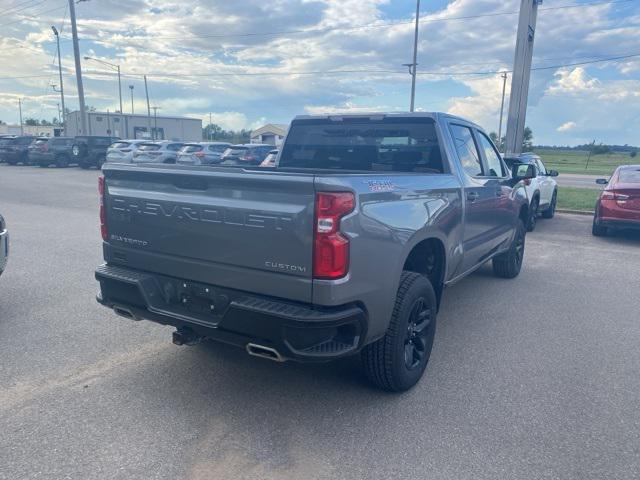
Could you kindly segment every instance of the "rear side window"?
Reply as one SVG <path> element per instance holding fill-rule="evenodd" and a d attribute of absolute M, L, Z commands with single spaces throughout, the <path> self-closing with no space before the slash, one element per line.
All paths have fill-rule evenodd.
<path fill-rule="evenodd" d="M 636 183 L 640 184 L 640 169 L 635 170 L 633 169 L 622 169 L 619 174 L 619 183 Z"/>
<path fill-rule="evenodd" d="M 279 167 L 371 171 L 438 173 L 444 173 L 443 162 L 434 120 L 430 118 L 411 119 L 390 117 L 378 120 L 365 118 L 348 118 L 342 121 L 336 121 L 321 119 L 312 121 L 294 122 L 284 145 L 280 160 Z M 265 146 L 265 154 L 273 148 Z"/>
<path fill-rule="evenodd" d="M 223 153 L 227 148 L 227 146 L 223 145 L 209 145 L 208 150 L 212 152 L 219 153 Z"/>
<path fill-rule="evenodd" d="M 95 138 L 94 140 L 94 144 L 97 146 L 107 146 L 111 144 L 112 142 L 110 138 Z"/>
<path fill-rule="evenodd" d="M 478 135 L 480 146 L 484 152 L 485 157 L 487 161 L 487 165 L 489 170 L 488 175 L 489 176 L 503 177 L 505 174 L 499 155 L 496 151 L 492 143 L 482 132 L 478 132 Z"/>
<path fill-rule="evenodd" d="M 473 176 L 480 176 L 483 174 L 482 165 L 479 153 L 473 138 L 472 133 L 470 128 L 462 125 L 451 124 L 450 128 L 457 153 L 463 168 L 468 175 Z"/>
<path fill-rule="evenodd" d="M 167 146 L 167 150 L 174 151 L 178 151 L 182 146 L 182 144 L 177 143 L 175 144 L 170 144 Z"/>
<path fill-rule="evenodd" d="M 115 148 L 117 149 L 129 147 L 131 144 L 128 142 L 116 142 L 112 144 L 111 144 L 110 148 Z"/>
<path fill-rule="evenodd" d="M 182 153 L 193 153 L 201 151 L 204 148 L 200 145 L 184 145 L 180 151 Z"/>
<path fill-rule="evenodd" d="M 34 140 L 34 138 L 30 137 L 23 137 L 17 139 L 16 144 L 21 145 L 30 145 Z"/>
<path fill-rule="evenodd" d="M 154 144 L 142 144 L 138 146 L 138 150 L 143 151 L 153 151 L 160 150 L 161 146 L 162 145 Z"/>

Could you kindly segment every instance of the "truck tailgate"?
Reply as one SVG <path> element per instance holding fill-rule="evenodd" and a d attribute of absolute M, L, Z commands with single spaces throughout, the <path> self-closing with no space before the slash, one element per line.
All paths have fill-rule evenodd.
<path fill-rule="evenodd" d="M 314 175 L 271 172 L 258 172 L 233 168 L 185 168 L 178 166 L 139 166 L 109 165 L 104 167 L 106 224 L 108 232 L 104 255 L 108 262 L 188 280 L 307 302 L 311 302 L 314 204 Z"/>

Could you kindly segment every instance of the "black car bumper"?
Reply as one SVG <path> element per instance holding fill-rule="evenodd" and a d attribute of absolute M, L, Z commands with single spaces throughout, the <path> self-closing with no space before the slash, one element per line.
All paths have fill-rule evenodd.
<path fill-rule="evenodd" d="M 598 226 L 605 227 L 613 229 L 621 229 L 640 230 L 640 221 L 634 220 L 621 219 L 607 218 L 599 218 L 595 221 Z"/>
<path fill-rule="evenodd" d="M 146 319 L 178 328 L 178 337 L 174 336 L 175 343 L 184 343 L 179 338 L 209 338 L 251 350 L 255 346 L 273 349 L 277 354 L 277 360 L 294 360 L 308 362 L 325 361 L 353 354 L 360 349 L 366 334 L 366 312 L 356 304 L 337 307 L 321 307 L 297 303 L 189 281 L 105 264 L 96 269 L 95 275 L 101 286 L 101 291 L 97 298 L 98 302 L 112 309 L 120 315 L 136 320 Z"/>

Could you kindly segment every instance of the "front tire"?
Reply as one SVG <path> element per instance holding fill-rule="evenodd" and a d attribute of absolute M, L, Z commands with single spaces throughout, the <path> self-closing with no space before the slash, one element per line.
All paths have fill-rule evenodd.
<path fill-rule="evenodd" d="M 511 279 L 517 277 L 520 273 L 524 257 L 525 245 L 525 238 L 526 234 L 524 224 L 522 220 L 518 220 L 515 235 L 509 250 L 493 258 L 492 263 L 494 274 L 499 277 Z"/>
<path fill-rule="evenodd" d="M 537 216 L 539 204 L 539 197 L 535 197 L 531 203 L 529 211 L 529 217 L 527 222 L 526 231 L 530 232 L 534 231 L 537 223 Z"/>
<path fill-rule="evenodd" d="M 542 212 L 542 217 L 546 219 L 550 219 L 554 217 L 557 205 L 557 191 L 554 191 L 551 202 L 548 208 Z"/>
<path fill-rule="evenodd" d="M 361 355 L 365 375 L 376 387 L 393 392 L 400 392 L 408 390 L 418 382 L 423 374 L 430 356 L 435 335 L 437 304 L 435 292 L 428 278 L 417 273 L 405 271 L 402 274 L 389 327 L 384 337 L 365 347 Z"/>

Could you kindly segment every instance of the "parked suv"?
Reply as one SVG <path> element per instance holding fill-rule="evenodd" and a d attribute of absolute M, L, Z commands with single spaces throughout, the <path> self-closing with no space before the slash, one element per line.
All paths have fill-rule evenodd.
<path fill-rule="evenodd" d="M 273 145 L 255 144 L 240 144 L 231 146 L 222 154 L 221 163 L 225 165 L 240 165 L 245 166 L 260 165 L 262 162 L 273 149 Z"/>
<path fill-rule="evenodd" d="M 133 156 L 139 145 L 149 142 L 146 140 L 134 139 L 119 140 L 109 146 L 106 157 L 106 162 L 131 163 Z"/>
<path fill-rule="evenodd" d="M 243 347 L 249 354 L 272 360 L 327 361 L 361 352 L 366 376 L 380 388 L 397 392 L 408 389 L 421 378 L 431 352 L 443 290 L 491 260 L 497 277 L 515 278 L 523 264 L 528 203 L 521 181 L 533 176 L 533 165 L 516 164 L 510 173 L 488 135 L 477 124 L 446 114 L 412 113 L 330 116 L 305 116 L 294 119 L 274 168 L 253 167 L 235 168 L 213 166 L 207 169 L 167 165 L 105 165 L 98 189 L 102 195 L 100 217 L 105 263 L 95 271 L 101 290 L 97 300 L 126 319 L 146 319 L 176 327 L 174 343 L 184 346 L 208 337 Z M 472 313 L 479 319 L 485 318 L 480 307 Z M 505 301 L 498 291 L 495 301 Z"/>
<path fill-rule="evenodd" d="M 29 157 L 30 163 L 44 168 L 53 164 L 58 167 L 67 167 L 72 161 L 72 148 L 75 142 L 74 137 L 51 137 L 51 138 L 35 140 L 29 147 Z"/>
<path fill-rule="evenodd" d="M 3 139 L 0 143 L 0 154 L 7 163 L 11 165 L 16 165 L 20 163 L 26 165 L 29 163 L 28 152 L 28 146 L 37 138 L 32 136 L 18 136 L 16 137 L 7 139 Z"/>
<path fill-rule="evenodd" d="M 0 275 L 2 274 L 6 266 L 8 258 L 9 248 L 9 235 L 7 230 L 6 223 L 4 219 L 0 213 Z"/>
<path fill-rule="evenodd" d="M 137 149 L 133 154 L 132 163 L 152 163 L 171 164 L 176 163 L 177 154 L 184 144 L 180 142 L 170 141 L 164 141 L 148 142 L 140 144 Z"/>
<path fill-rule="evenodd" d="M 201 142 L 199 143 L 191 143 L 183 145 L 178 154 L 176 163 L 187 165 L 212 165 L 220 163 L 222 154 L 232 145 L 224 142 Z"/>
<path fill-rule="evenodd" d="M 549 219 L 554 217 L 557 204 L 557 181 L 553 178 L 558 176 L 558 172 L 554 170 L 547 170 L 540 157 L 532 153 L 524 153 L 517 156 L 505 157 L 505 161 L 510 168 L 517 163 L 534 165 L 534 177 L 524 182 L 525 187 L 529 201 L 529 211 L 530 215 L 526 225 L 528 231 L 533 231 L 536 225 L 538 215 L 541 214 L 543 218 Z"/>
<path fill-rule="evenodd" d="M 120 139 L 116 137 L 98 136 L 76 136 L 74 144 L 72 148 L 72 154 L 75 162 L 83 169 L 87 169 L 93 166 L 100 168 L 105 161 L 107 151 L 110 145 Z"/>

